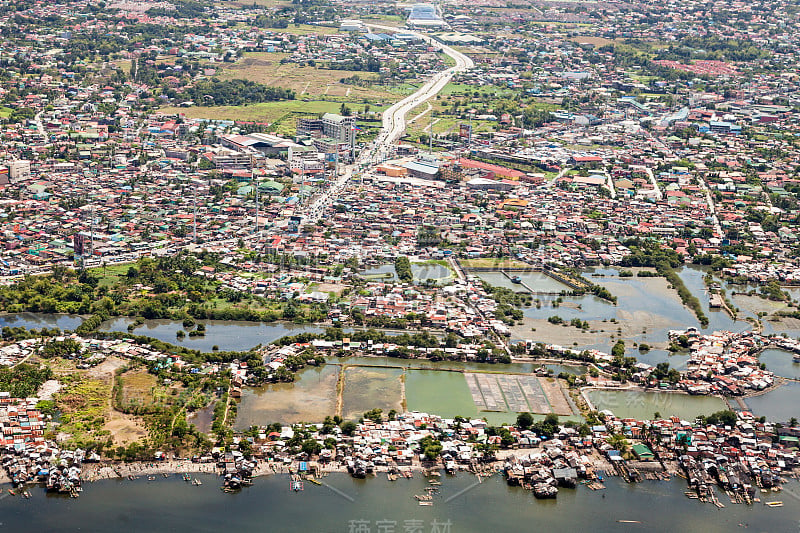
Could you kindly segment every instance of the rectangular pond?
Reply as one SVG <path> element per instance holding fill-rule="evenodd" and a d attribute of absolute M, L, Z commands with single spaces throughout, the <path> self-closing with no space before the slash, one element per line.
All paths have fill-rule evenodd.
<path fill-rule="evenodd" d="M 234 429 L 243 431 L 253 425 L 264 425 L 275 422 L 289 423 L 306 422 L 322 422 L 327 415 L 333 416 L 336 411 L 336 390 L 340 367 L 336 365 L 323 365 L 325 366 L 307 368 L 297 373 L 296 381 L 292 383 L 269 384 L 260 387 L 243 389 Z"/>
<path fill-rule="evenodd" d="M 663 419 L 672 416 L 677 416 L 685 420 L 692 421 L 699 415 L 709 415 L 718 411 L 727 409 L 725 402 L 721 398 L 708 396 L 694 396 L 663 392 L 647 392 L 636 390 L 590 390 L 587 394 L 596 410 L 609 410 L 620 418 L 634 418 L 640 420 L 647 420 L 652 419 L 657 411 Z"/>
<path fill-rule="evenodd" d="M 381 408 L 385 414 L 393 409 L 398 412 L 402 412 L 402 401 L 404 370 L 399 368 L 359 367 L 346 367 L 344 371 L 344 383 L 342 415 L 345 419 L 358 419 L 365 412 L 375 408 Z"/>

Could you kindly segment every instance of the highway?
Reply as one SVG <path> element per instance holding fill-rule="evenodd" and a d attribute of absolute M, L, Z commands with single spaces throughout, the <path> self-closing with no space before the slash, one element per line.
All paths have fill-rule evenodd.
<path fill-rule="evenodd" d="M 392 155 L 394 145 L 402 135 L 406 127 L 406 115 L 414 108 L 436 96 L 452 78 L 457 73 L 474 68 L 474 63 L 468 56 L 436 41 L 424 34 L 402 29 L 403 33 L 412 34 L 440 50 L 455 60 L 456 65 L 431 76 L 416 92 L 397 102 L 383 112 L 382 119 L 382 128 L 377 138 L 363 149 L 353 164 L 346 165 L 337 178 L 326 190 L 320 192 L 302 212 L 304 224 L 314 224 L 320 219 L 325 208 L 331 204 L 345 188 L 354 173 L 364 171 L 368 166 L 380 163 Z M 381 31 L 396 32 L 399 28 L 381 25 L 367 24 L 370 29 L 376 29 Z"/>

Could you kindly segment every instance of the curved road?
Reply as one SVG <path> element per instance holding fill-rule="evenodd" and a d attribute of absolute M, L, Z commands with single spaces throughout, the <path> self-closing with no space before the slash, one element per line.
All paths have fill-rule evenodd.
<path fill-rule="evenodd" d="M 306 224 L 315 224 L 320 218 L 325 208 L 333 202 L 344 189 L 355 171 L 362 171 L 369 165 L 380 163 L 391 155 L 393 145 L 405 131 L 407 113 L 438 94 L 456 73 L 466 71 L 474 67 L 474 62 L 467 56 L 421 33 L 403 30 L 403 33 L 412 34 L 440 50 L 455 60 L 456 65 L 434 75 L 429 79 L 413 94 L 399 101 L 384 111 L 382 129 L 377 138 L 363 149 L 353 164 L 347 165 L 339 178 L 331 184 L 327 190 L 321 192 L 306 208 L 302 215 Z M 367 24 L 368 28 L 392 32 L 398 32 L 399 28 L 379 25 Z"/>

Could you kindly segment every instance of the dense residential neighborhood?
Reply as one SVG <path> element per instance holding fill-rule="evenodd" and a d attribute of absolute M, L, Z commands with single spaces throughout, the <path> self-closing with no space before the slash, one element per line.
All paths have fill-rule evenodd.
<path fill-rule="evenodd" d="M 87 527 L 108 530 L 131 526 L 129 500 L 153 509 L 135 523 L 146 530 L 263 527 L 268 510 L 271 529 L 444 532 L 522 529 L 534 522 L 558 529 L 617 530 L 622 523 L 693 530 L 706 519 L 698 502 L 725 508 L 724 527 L 788 530 L 800 457 L 797 403 L 800 373 L 800 8 L 787 1 L 622 2 L 545 0 L 412 3 L 389 1 L 69 1 L 7 0 L 0 11 L 0 468 L 1 512 L 11 530 L 52 530 L 54 519 L 83 530 L 100 494 L 108 514 Z M 38 518 L 24 507 L 44 491 L 78 498 L 66 518 L 56 501 Z M 520 500 L 559 498 L 558 508 Z M 452 510 L 446 523 L 427 507 Z"/>

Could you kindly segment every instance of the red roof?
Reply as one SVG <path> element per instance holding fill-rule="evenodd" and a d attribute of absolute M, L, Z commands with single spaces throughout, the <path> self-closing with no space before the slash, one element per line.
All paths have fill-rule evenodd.
<path fill-rule="evenodd" d="M 519 179 L 525 176 L 523 172 L 497 165 L 482 162 L 464 158 L 458 159 L 458 164 L 465 168 L 476 168 L 492 172 L 496 175 Z"/>

